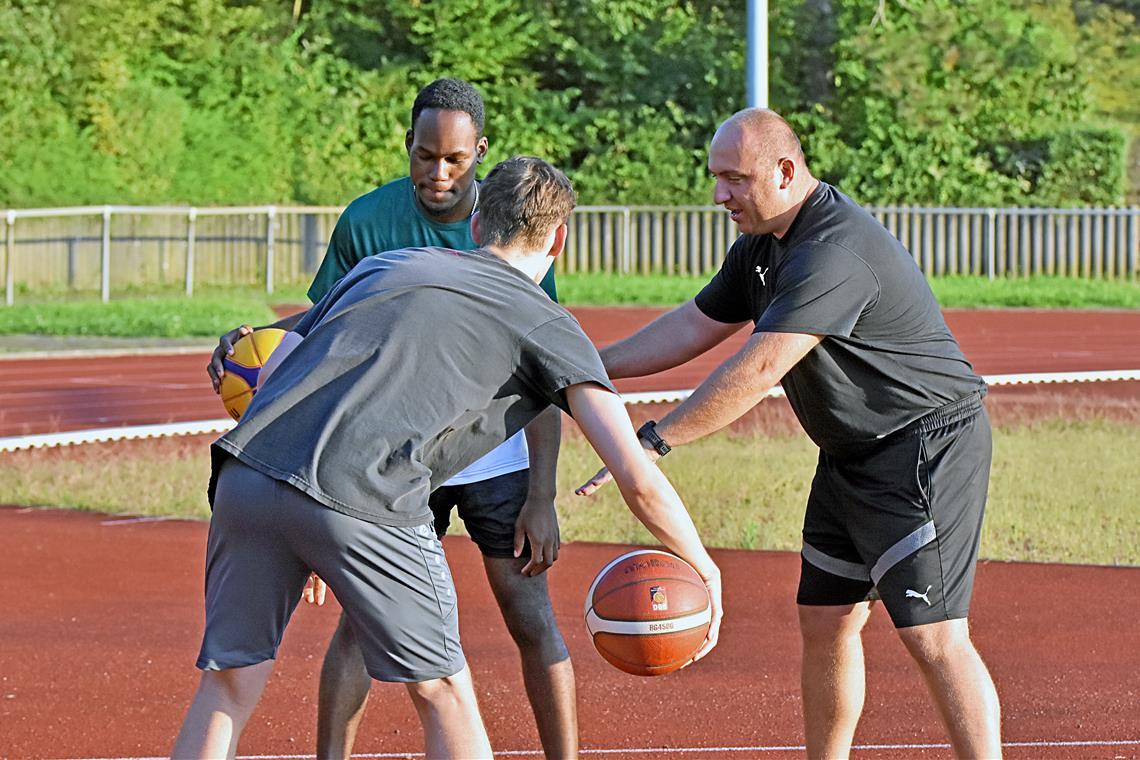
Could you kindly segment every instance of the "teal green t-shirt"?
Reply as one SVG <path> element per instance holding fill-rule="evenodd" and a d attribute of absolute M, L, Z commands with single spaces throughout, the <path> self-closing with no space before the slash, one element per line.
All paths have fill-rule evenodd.
<path fill-rule="evenodd" d="M 471 236 L 470 218 L 447 224 L 432 221 L 422 213 L 415 201 L 410 177 L 404 177 L 388 183 L 352 201 L 342 214 L 334 229 L 327 252 L 307 293 L 311 302 L 316 303 L 346 274 L 365 257 L 388 251 L 416 247 L 441 247 L 459 250 L 472 250 L 477 247 Z M 558 301 L 552 268 L 539 285 L 553 300 Z"/>

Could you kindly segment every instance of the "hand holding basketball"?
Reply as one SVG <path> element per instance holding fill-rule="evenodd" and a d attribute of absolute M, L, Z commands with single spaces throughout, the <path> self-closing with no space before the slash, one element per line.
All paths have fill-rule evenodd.
<path fill-rule="evenodd" d="M 226 357 L 232 355 L 234 350 L 233 346 L 240 338 L 253 332 L 253 328 L 248 325 L 242 325 L 226 333 L 219 338 L 218 345 L 215 349 L 207 366 L 207 372 L 210 378 L 215 393 L 220 393 L 220 385 L 221 379 L 225 372 L 224 361 Z"/>
<path fill-rule="evenodd" d="M 719 573 L 706 581 L 685 561 L 670 553 L 654 550 L 639 550 L 619 556 L 601 570 L 591 585 L 586 602 L 586 623 L 596 649 L 612 665 L 632 675 L 655 676 L 673 672 L 706 655 L 716 645 L 721 617 L 721 590 Z"/>
<path fill-rule="evenodd" d="M 240 419 L 242 414 L 256 393 L 260 384 L 261 369 L 286 335 L 286 331 L 276 328 L 265 328 L 245 334 L 234 343 L 231 354 L 223 358 L 224 374 L 220 377 L 219 392 L 227 412 L 236 420 Z"/>

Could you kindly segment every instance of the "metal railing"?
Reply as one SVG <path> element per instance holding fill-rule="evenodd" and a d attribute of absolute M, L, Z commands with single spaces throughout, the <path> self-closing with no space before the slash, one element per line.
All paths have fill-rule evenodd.
<path fill-rule="evenodd" d="M 176 287 L 191 296 L 198 284 L 257 284 L 270 293 L 279 285 L 308 283 L 322 258 L 341 207 L 252 206 L 224 208 L 99 206 L 74 208 L 7 210 L 2 252 L 6 304 L 13 305 L 17 289 L 99 293 L 107 301 L 113 291 L 131 287 Z M 908 249 L 924 272 L 932 276 L 963 274 L 1005 278 L 1044 274 L 1096 278 L 1137 278 L 1140 249 L 1140 208 L 1033 209 L 1029 208 L 928 208 L 893 207 L 869 209 Z M 594 206 L 575 209 L 565 254 L 557 261 L 558 272 L 664 273 L 706 275 L 716 270 L 738 232 L 723 210 L 709 206 Z"/>

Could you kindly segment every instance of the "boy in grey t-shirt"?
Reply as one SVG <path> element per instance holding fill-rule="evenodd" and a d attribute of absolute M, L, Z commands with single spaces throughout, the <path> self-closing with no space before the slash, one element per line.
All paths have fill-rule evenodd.
<path fill-rule="evenodd" d="M 207 560 L 206 627 L 198 663 L 203 677 L 174 748 L 175 757 L 231 754 L 267 680 L 283 631 L 311 570 L 328 582 L 349 615 L 373 678 L 406 683 L 423 725 L 427 756 L 490 757 L 491 752 L 459 643 L 453 585 L 433 530 L 426 495 L 441 481 L 518 430 L 551 403 L 569 411 L 622 487 L 631 510 L 664 545 L 692 564 L 706 581 L 713 603 L 713 625 L 698 658 L 715 646 L 720 622 L 720 578 L 675 490 L 645 456 L 595 351 L 573 318 L 547 298 L 536 285 L 562 250 L 574 195 L 566 176 L 536 158 L 516 158 L 498 165 L 484 181 L 482 207 L 472 223 L 474 238 L 485 248 L 463 254 L 442 248 L 392 252 L 361 263 L 299 323 L 282 360 L 236 427 L 215 444 L 211 492 L 213 510 Z M 439 258 L 460 257 L 440 267 Z"/>

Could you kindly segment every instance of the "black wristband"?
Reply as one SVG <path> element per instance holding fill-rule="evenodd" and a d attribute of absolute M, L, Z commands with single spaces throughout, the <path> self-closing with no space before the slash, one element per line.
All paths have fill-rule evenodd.
<path fill-rule="evenodd" d="M 640 427 L 637 432 L 637 437 L 641 440 L 649 444 L 660 456 L 664 456 L 671 451 L 671 446 L 656 432 L 656 421 L 650 420 Z"/>

